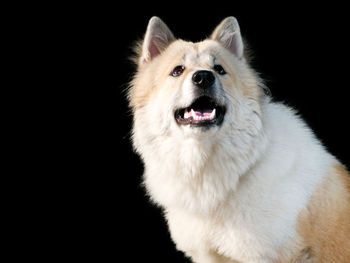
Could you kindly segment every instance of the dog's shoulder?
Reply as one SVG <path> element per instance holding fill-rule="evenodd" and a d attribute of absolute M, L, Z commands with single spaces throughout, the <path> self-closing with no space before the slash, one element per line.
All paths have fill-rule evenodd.
<path fill-rule="evenodd" d="M 310 249 L 310 254 L 320 262 L 333 262 L 342 263 L 349 262 L 350 256 L 350 177 L 348 171 L 341 164 L 335 164 L 313 194 L 307 207 L 300 214 L 298 222 L 298 232 L 306 244 Z"/>

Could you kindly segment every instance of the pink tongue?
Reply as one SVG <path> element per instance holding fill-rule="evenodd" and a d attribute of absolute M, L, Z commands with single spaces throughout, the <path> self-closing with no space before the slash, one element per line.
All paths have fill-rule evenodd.
<path fill-rule="evenodd" d="M 210 116 L 212 112 L 212 109 L 206 109 L 202 111 L 194 111 L 196 115 L 196 116 L 205 117 Z"/>

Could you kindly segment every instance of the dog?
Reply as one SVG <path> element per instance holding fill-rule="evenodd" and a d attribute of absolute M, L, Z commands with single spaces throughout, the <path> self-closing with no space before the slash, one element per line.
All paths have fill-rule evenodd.
<path fill-rule="evenodd" d="M 143 182 L 151 201 L 163 208 L 173 242 L 178 250 L 183 251 L 194 263 L 312 263 L 319 262 L 350 263 L 350 179 L 346 168 L 332 155 L 325 148 L 307 125 L 293 109 L 281 103 L 272 101 L 271 96 L 265 92 L 265 85 L 256 72 L 251 68 L 237 20 L 233 17 L 226 18 L 217 26 L 209 38 L 197 43 L 176 39 L 165 23 L 159 17 L 152 17 L 149 22 L 144 38 L 137 46 L 134 60 L 137 65 L 137 70 L 128 88 L 128 99 L 133 116 L 132 140 L 135 151 L 140 155 L 145 167 Z"/>

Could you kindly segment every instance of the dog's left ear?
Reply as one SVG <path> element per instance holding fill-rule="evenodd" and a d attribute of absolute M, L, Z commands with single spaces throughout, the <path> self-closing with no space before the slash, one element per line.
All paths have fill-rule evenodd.
<path fill-rule="evenodd" d="M 239 25 L 235 17 L 231 16 L 232 17 L 228 17 L 221 22 L 216 28 L 212 34 L 210 38 L 210 39 L 218 41 L 220 43 L 240 59 L 244 59 L 244 46 L 240 31 Z"/>
<path fill-rule="evenodd" d="M 148 24 L 147 30 L 143 41 L 140 62 L 141 65 L 145 64 L 149 62 L 163 51 L 164 51 L 169 44 L 175 40 L 173 33 L 169 29 L 165 23 L 158 17 L 153 16 L 150 20 Z"/>

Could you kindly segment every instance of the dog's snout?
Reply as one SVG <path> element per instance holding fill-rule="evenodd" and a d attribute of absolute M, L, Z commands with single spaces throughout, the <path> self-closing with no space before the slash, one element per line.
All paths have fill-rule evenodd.
<path fill-rule="evenodd" d="M 192 81 L 197 87 L 205 89 L 210 87 L 214 84 L 215 80 L 215 75 L 210 71 L 205 70 L 202 70 L 195 72 L 192 77 Z"/>

